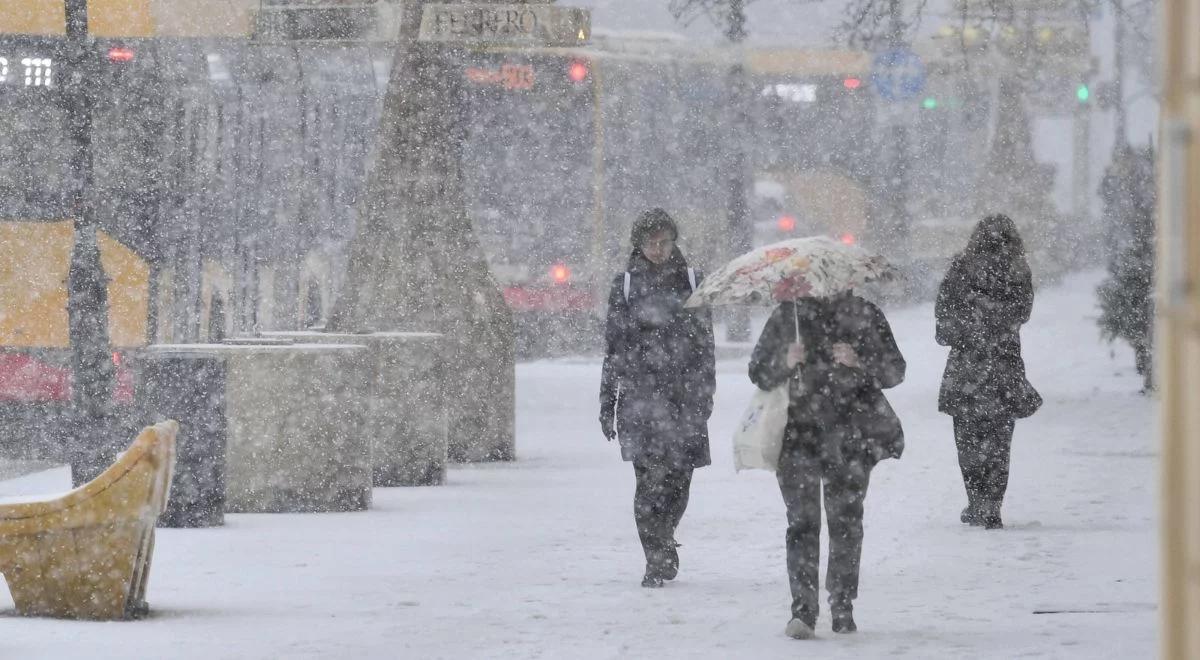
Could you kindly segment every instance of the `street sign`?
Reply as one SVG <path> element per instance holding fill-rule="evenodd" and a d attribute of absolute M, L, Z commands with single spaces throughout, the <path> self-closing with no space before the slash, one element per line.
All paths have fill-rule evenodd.
<path fill-rule="evenodd" d="M 394 41 L 398 35 L 401 16 L 401 0 L 262 0 L 255 21 L 254 38 L 261 41 L 311 41 L 315 40 Z"/>
<path fill-rule="evenodd" d="M 425 42 L 442 42 L 495 45 L 513 45 L 559 47 L 583 45 L 589 40 L 591 32 L 589 11 L 585 9 L 555 6 L 550 4 L 489 4 L 429 4 L 424 7 L 418 40 Z"/>
<path fill-rule="evenodd" d="M 880 97 L 886 101 L 904 101 L 912 99 L 921 93 L 924 88 L 926 75 L 925 68 L 918 55 L 911 50 L 902 47 L 890 49 L 879 53 L 872 60 L 871 84 Z"/>

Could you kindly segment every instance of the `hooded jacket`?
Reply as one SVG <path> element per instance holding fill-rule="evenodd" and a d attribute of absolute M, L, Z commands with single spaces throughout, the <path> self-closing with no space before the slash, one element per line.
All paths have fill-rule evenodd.
<path fill-rule="evenodd" d="M 615 414 L 616 426 L 624 460 L 657 464 L 680 468 L 700 467 L 711 463 L 707 422 L 712 410 L 715 387 L 715 362 L 711 315 L 707 309 L 686 309 L 682 306 L 692 292 L 684 256 L 676 247 L 667 262 L 658 267 L 635 249 L 628 262 L 629 290 L 626 298 L 624 272 L 615 277 L 609 294 L 600 398 L 601 417 Z"/>
<path fill-rule="evenodd" d="M 939 410 L 954 417 L 1004 419 L 1027 417 L 1040 407 L 1042 399 L 1026 378 L 1025 365 L 1021 354 L 1020 327 L 1029 320 L 1034 297 L 1031 274 L 1015 224 L 1005 216 L 989 216 L 977 225 L 967 248 L 954 258 L 939 288 L 935 309 L 937 343 L 951 347 L 939 394 Z"/>

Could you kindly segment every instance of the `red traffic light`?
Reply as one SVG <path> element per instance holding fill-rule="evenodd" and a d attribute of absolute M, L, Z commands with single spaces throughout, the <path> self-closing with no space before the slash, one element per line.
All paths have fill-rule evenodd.
<path fill-rule="evenodd" d="M 856 242 L 856 237 L 850 233 L 846 233 L 841 235 L 840 239 L 843 244 L 850 245 L 854 245 Z"/>
<path fill-rule="evenodd" d="M 551 277 L 556 284 L 565 284 L 570 280 L 571 274 L 570 269 L 564 264 L 559 263 L 551 267 L 550 272 Z"/>
<path fill-rule="evenodd" d="M 778 218 L 777 224 L 779 229 L 784 232 L 791 232 L 795 230 L 796 226 L 796 220 L 793 216 L 785 215 Z"/>
<path fill-rule="evenodd" d="M 568 77 L 572 82 L 579 83 L 587 79 L 590 71 L 587 63 L 581 60 L 572 60 L 568 66 L 567 73 Z"/>
<path fill-rule="evenodd" d="M 120 46 L 113 46 L 108 51 L 108 58 L 111 63 L 125 63 L 132 62 L 135 57 L 135 51 L 131 48 Z"/>
<path fill-rule="evenodd" d="M 861 79 L 854 77 L 851 77 L 844 79 L 843 84 L 846 89 L 853 90 L 859 89 L 862 85 Z"/>

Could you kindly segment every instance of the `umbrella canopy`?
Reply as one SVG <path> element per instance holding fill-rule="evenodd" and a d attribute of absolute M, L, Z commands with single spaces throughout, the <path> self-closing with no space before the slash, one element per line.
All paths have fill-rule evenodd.
<path fill-rule="evenodd" d="M 848 245 L 823 236 L 787 240 L 757 248 L 736 258 L 712 274 L 708 275 L 686 303 L 687 307 L 733 304 L 753 304 L 772 305 L 797 298 L 830 296 L 872 282 L 892 279 L 897 272 L 883 257 L 852 245 Z"/>

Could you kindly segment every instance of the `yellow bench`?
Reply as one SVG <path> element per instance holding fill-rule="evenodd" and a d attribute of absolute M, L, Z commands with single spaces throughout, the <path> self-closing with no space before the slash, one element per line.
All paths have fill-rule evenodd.
<path fill-rule="evenodd" d="M 88 619 L 125 619 L 145 610 L 145 589 L 152 556 L 156 521 L 166 503 L 175 460 L 176 421 L 167 421 L 144 429 L 118 460 L 94 480 L 57 498 L 6 504 L 0 501 L 0 569 L 7 581 L 19 614 Z"/>

